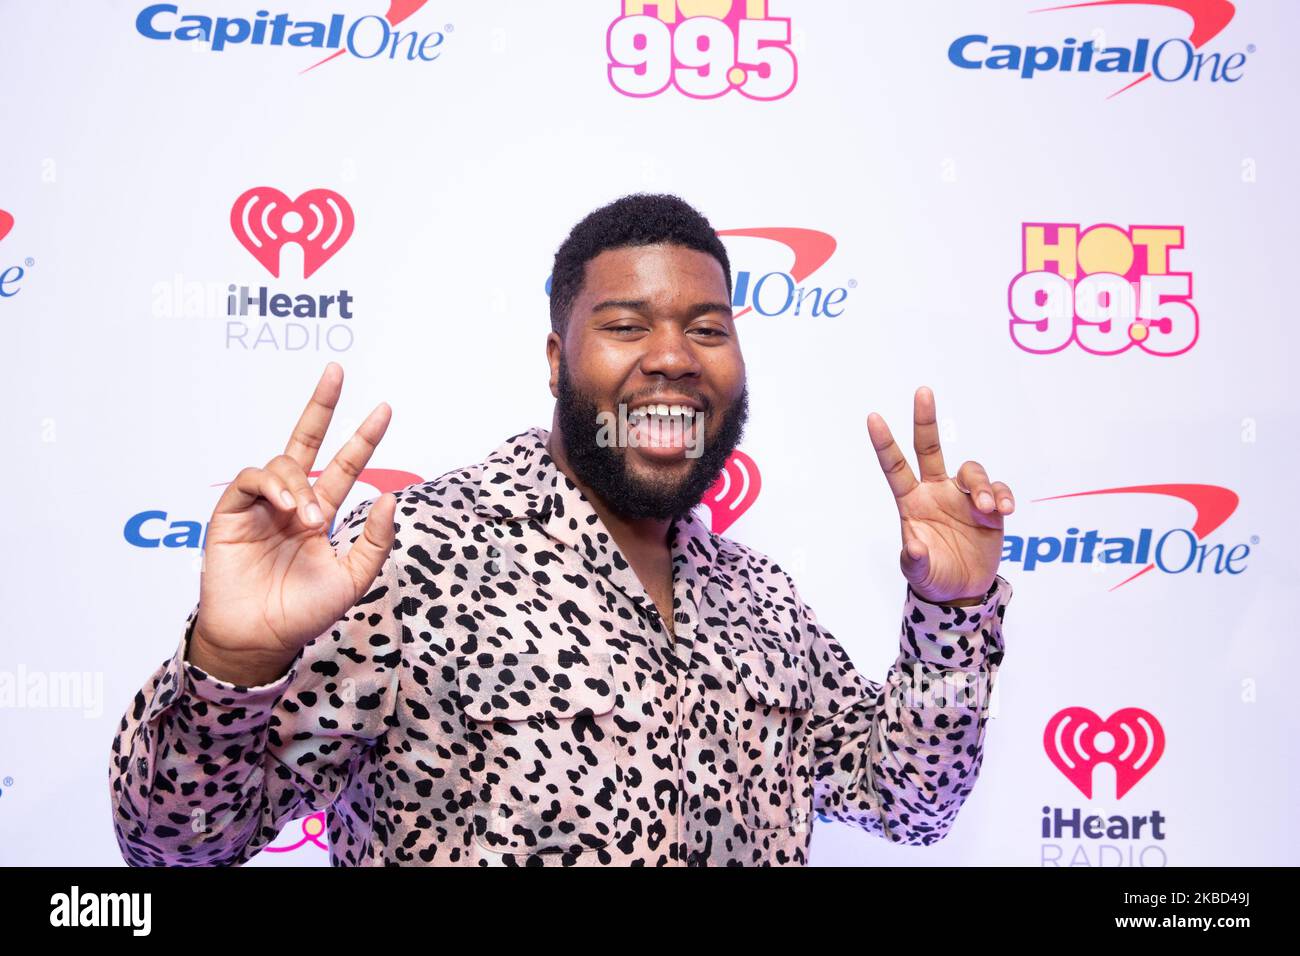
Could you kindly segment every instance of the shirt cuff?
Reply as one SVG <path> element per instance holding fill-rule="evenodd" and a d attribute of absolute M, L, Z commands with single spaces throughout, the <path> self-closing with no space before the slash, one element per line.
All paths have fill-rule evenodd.
<path fill-rule="evenodd" d="M 916 595 L 909 585 L 904 609 L 901 642 L 903 653 L 914 659 L 951 669 L 977 670 L 989 665 L 995 666 L 1000 663 L 1004 649 L 1002 633 L 1002 618 L 1013 591 L 1009 582 L 998 574 L 980 604 L 962 607 L 932 603 Z"/>
<path fill-rule="evenodd" d="M 184 694 L 206 703 L 206 723 L 214 720 L 224 736 L 237 735 L 259 727 L 267 722 L 274 707 L 296 673 L 297 658 L 286 674 L 271 683 L 250 687 L 236 684 L 214 677 L 188 661 L 189 644 L 197 614 L 197 606 L 188 618 L 184 635 L 172 658 L 168 663 L 145 714 L 145 721 L 150 723 L 175 703 Z"/>

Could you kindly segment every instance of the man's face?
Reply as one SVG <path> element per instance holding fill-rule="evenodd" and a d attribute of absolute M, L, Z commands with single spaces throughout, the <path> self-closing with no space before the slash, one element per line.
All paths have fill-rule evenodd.
<path fill-rule="evenodd" d="M 554 332 L 548 339 L 552 394 L 557 398 L 557 418 L 566 456 L 578 479 L 598 494 L 610 508 L 628 518 L 669 518 L 685 514 L 700 501 L 740 439 L 747 411 L 744 364 L 734 326 L 722 265 L 712 255 L 677 245 L 663 244 L 605 250 L 586 264 L 584 283 L 570 315 L 563 343 Z M 678 414 L 660 417 L 658 406 L 682 406 Z"/>

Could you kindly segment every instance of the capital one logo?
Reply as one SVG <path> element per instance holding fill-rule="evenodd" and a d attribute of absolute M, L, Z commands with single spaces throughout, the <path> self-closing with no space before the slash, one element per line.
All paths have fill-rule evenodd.
<path fill-rule="evenodd" d="M 1110 764 L 1116 775 L 1116 799 L 1122 799 L 1159 761 L 1165 749 L 1165 736 L 1162 726 L 1152 713 L 1140 708 L 1130 707 L 1116 711 L 1104 720 L 1090 709 L 1076 706 L 1062 709 L 1049 720 L 1044 731 L 1043 742 L 1049 760 L 1086 798 L 1093 799 L 1093 771 L 1102 764 Z"/>
<path fill-rule="evenodd" d="M 214 53 L 220 53 L 234 45 L 306 48 L 336 51 L 302 69 L 303 74 L 347 53 L 360 60 L 380 59 L 431 62 L 439 57 L 446 33 L 452 32 L 452 24 L 445 25 L 443 31 L 403 32 L 396 28 L 423 7 L 428 0 L 390 0 L 387 13 L 364 15 L 350 21 L 343 13 L 333 13 L 326 19 L 292 18 L 289 13 L 257 10 L 253 18 L 189 12 L 172 3 L 154 3 L 142 9 L 136 17 L 135 28 L 140 35 L 151 40 L 195 43 Z"/>
<path fill-rule="evenodd" d="M 202 521 L 171 519 L 166 511 L 158 509 L 140 511 L 127 519 L 123 531 L 125 541 L 135 547 L 155 549 L 205 549 L 208 526 Z M 380 495 L 391 492 L 395 493 L 409 486 L 424 481 L 419 475 L 395 469 L 365 468 L 357 475 L 357 481 L 374 489 Z M 308 473 L 309 478 L 318 478 L 325 469 L 317 469 Z M 350 513 L 341 507 L 335 516 L 335 520 Z M 231 482 L 216 482 L 212 487 L 223 488 Z M 326 534 L 333 535 L 335 528 L 333 523 Z"/>
<path fill-rule="evenodd" d="M 1255 45 L 1247 44 L 1244 52 L 1221 53 L 1203 51 L 1204 46 L 1221 33 L 1235 17 L 1235 6 L 1228 0 L 1095 0 L 1042 7 L 1031 12 L 1044 13 L 1090 8 L 1119 9 L 1136 6 L 1181 13 L 1192 22 L 1187 37 L 1140 37 L 1130 43 L 1112 44 L 1105 29 L 1110 20 L 1087 21 L 1087 31 L 1075 30 L 1078 35 L 1026 44 L 998 42 L 985 33 L 971 33 L 957 37 L 947 48 L 948 61 L 958 68 L 975 71 L 989 70 L 1031 80 L 1041 73 L 1097 74 L 1118 79 L 1138 74 L 1106 97 L 1112 98 L 1154 77 L 1162 82 L 1236 83 L 1241 79 L 1247 55 L 1255 53 Z M 1168 18 L 1171 25 L 1187 19 L 1181 18 Z"/>
<path fill-rule="evenodd" d="M 845 301 L 857 284 L 853 278 L 839 286 L 806 281 L 825 265 L 837 248 L 837 240 L 826 232 L 802 227 L 773 226 L 717 230 L 716 235 L 724 241 L 733 270 L 732 308 L 735 319 L 752 311 L 763 317 L 837 318 L 843 314 Z M 553 276 L 547 276 L 545 294 L 551 294 Z"/>
<path fill-rule="evenodd" d="M 0 299 L 13 298 L 20 290 L 20 284 L 26 273 L 26 269 L 23 265 L 16 264 L 6 267 L 0 261 Z M 14 227 L 14 216 L 0 208 L 0 240 L 4 239 Z M 33 265 L 34 261 L 30 257 L 24 260 L 26 267 Z"/>
<path fill-rule="evenodd" d="M 735 91 L 748 98 L 758 100 L 777 100 L 787 95 L 797 83 L 797 60 L 791 48 L 790 19 L 769 17 L 768 0 L 623 0 L 621 14 L 612 22 L 607 32 L 608 78 L 615 90 L 629 97 L 644 98 L 659 95 L 672 86 L 687 97 L 709 99 Z"/>
<path fill-rule="evenodd" d="M 717 479 L 703 497 L 701 503 L 709 508 L 709 529 L 718 535 L 724 533 L 755 501 L 761 488 L 761 475 L 754 460 L 742 451 L 736 450 L 731 453 Z"/>
<path fill-rule="evenodd" d="M 1073 346 L 1097 356 L 1114 356 L 1135 347 L 1152 356 L 1173 357 L 1191 350 L 1199 336 L 1199 316 L 1192 302 L 1192 273 L 1173 269 L 1174 252 L 1183 248 L 1183 226 L 1123 226 L 1100 224 L 1085 228 L 1076 223 L 1023 222 L 1020 271 L 1008 288 L 1011 339 L 1020 349 L 1035 354 L 1051 354 Z"/>
<path fill-rule="evenodd" d="M 1155 570 L 1171 575 L 1239 575 L 1247 569 L 1246 561 L 1259 537 L 1235 544 L 1209 543 L 1205 539 L 1227 522 L 1239 505 L 1239 495 L 1225 487 L 1205 484 L 1171 483 L 1097 489 L 1033 499 L 1033 503 L 1116 495 L 1145 495 L 1176 499 L 1190 505 L 1194 513 L 1190 527 L 1175 527 L 1159 532 L 1151 526 L 1116 534 L 1093 528 L 1067 527 L 1064 534 L 1004 535 L 1002 561 L 1021 564 L 1023 571 L 1031 572 L 1048 565 L 1087 565 L 1104 572 L 1108 564 L 1138 568 L 1108 589 L 1113 591 Z"/>
<path fill-rule="evenodd" d="M 792 260 L 786 269 L 737 268 L 734 273 L 732 303 L 736 319 L 752 310 L 765 317 L 784 316 L 838 318 L 843 312 L 843 303 L 856 283 L 851 279 L 846 286 L 822 286 L 804 282 L 830 259 L 837 247 L 837 242 L 831 235 L 817 230 L 794 227 L 756 227 L 738 229 L 718 230 L 717 235 L 723 239 L 761 239 L 790 256 Z M 729 249 L 729 257 L 734 261 L 748 256 L 735 257 Z"/>
<path fill-rule="evenodd" d="M 308 190 L 292 201 L 280 190 L 267 186 L 259 186 L 248 190 L 235 201 L 230 214 L 230 226 L 240 244 L 274 277 L 280 277 L 280 250 L 289 242 L 298 244 L 303 252 L 303 279 L 308 278 L 343 247 L 351 236 L 354 228 L 354 216 L 351 206 L 343 196 L 329 189 L 319 188 Z"/>

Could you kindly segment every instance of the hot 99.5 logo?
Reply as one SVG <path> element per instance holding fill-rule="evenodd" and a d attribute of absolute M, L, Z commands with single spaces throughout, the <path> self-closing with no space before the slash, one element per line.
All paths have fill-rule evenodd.
<path fill-rule="evenodd" d="M 1163 225 L 1121 226 L 1100 223 L 1086 228 L 1070 223 L 1023 223 L 1021 272 L 1011 282 L 1008 293 L 1012 342 L 1027 352 L 1046 355 L 1074 345 L 1094 355 L 1115 355 L 1136 347 L 1153 356 L 1172 357 L 1189 351 L 1199 338 L 1199 316 L 1192 302 L 1192 274 L 1172 269 L 1172 257 L 1183 248 L 1184 227 Z"/>
<path fill-rule="evenodd" d="M 613 21 L 607 33 L 608 73 L 613 88 L 630 97 L 652 97 L 672 86 L 689 97 L 704 99 L 717 97 L 734 90 L 753 100 L 776 100 L 792 91 L 797 79 L 797 61 L 791 48 L 790 19 L 768 17 L 768 0 L 623 0 L 622 15 Z"/>

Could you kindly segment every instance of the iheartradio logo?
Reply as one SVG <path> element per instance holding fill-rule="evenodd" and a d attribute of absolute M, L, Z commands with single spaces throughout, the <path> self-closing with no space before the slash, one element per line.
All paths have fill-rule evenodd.
<path fill-rule="evenodd" d="M 245 191 L 235 202 L 231 209 L 230 220 L 232 231 L 241 244 L 273 277 L 280 278 L 280 251 L 286 243 L 297 243 L 303 251 L 303 279 L 309 278 L 347 243 L 353 232 L 354 216 L 350 203 L 337 192 L 322 188 L 307 190 L 294 201 L 274 187 L 260 186 Z"/>
<path fill-rule="evenodd" d="M 736 449 L 728 458 L 718 478 L 702 498 L 701 503 L 708 507 L 710 515 L 710 530 L 721 535 L 751 506 L 758 495 L 761 487 L 761 474 L 751 457 Z"/>
<path fill-rule="evenodd" d="M 1044 731 L 1043 743 L 1048 757 L 1057 768 L 1086 798 L 1092 799 L 1092 773 L 1099 764 L 1107 763 L 1114 767 L 1116 778 L 1116 799 L 1122 798 L 1156 765 L 1163 753 L 1166 739 L 1161 724 L 1149 711 L 1134 707 L 1118 710 L 1105 720 L 1087 707 L 1070 707 L 1060 711 L 1049 720 Z"/>

